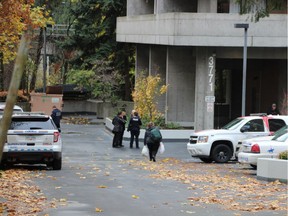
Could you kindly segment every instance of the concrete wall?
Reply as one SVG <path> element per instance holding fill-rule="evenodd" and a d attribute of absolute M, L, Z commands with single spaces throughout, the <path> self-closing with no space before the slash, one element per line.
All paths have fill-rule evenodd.
<path fill-rule="evenodd" d="M 234 23 L 249 23 L 248 36 L 248 47 L 287 47 L 287 14 L 271 14 L 268 18 L 262 19 L 258 22 L 251 22 L 247 17 L 236 14 L 197 13 L 164 13 L 166 14 L 146 15 L 134 17 L 117 17 L 117 42 L 123 42 L 140 43 L 164 45 L 183 46 L 196 46 L 239 47 L 243 47 L 244 30 L 234 28 Z"/>
<path fill-rule="evenodd" d="M 157 0 L 157 14 L 160 13 L 179 12 L 197 12 L 197 0 L 176 0 L 178 1 L 172 0 Z"/>
<path fill-rule="evenodd" d="M 152 56 L 150 57 L 151 65 L 150 74 L 153 75 L 159 74 L 161 78 L 161 85 L 165 85 L 166 83 L 166 63 L 167 51 L 167 47 L 165 46 L 151 46 L 150 55 Z M 158 104 L 157 105 L 159 111 L 163 113 L 165 113 L 166 101 L 166 94 L 163 94 L 156 99 Z"/>
<path fill-rule="evenodd" d="M 194 126 L 194 121 L 195 117 L 194 113 L 195 101 L 195 53 L 193 53 L 194 49 L 185 47 L 168 47 L 168 52 L 167 81 L 168 85 L 167 100 L 167 105 L 166 122 L 175 122 L 181 125 L 186 126 Z"/>
<path fill-rule="evenodd" d="M 287 183 L 288 175 L 287 169 L 288 167 L 288 161 L 286 160 L 275 159 L 267 158 L 259 158 L 257 161 L 257 179 L 262 180 L 272 181 L 279 180 L 280 182 Z"/>
<path fill-rule="evenodd" d="M 128 116 L 130 114 L 134 107 L 134 103 L 133 102 L 123 101 L 119 101 L 117 105 L 118 106 L 112 106 L 111 102 L 106 102 L 94 100 L 87 100 L 85 101 L 64 101 L 64 106 L 62 110 L 63 113 L 82 113 L 82 112 L 95 114 L 99 118 L 104 118 L 113 116 L 120 110 L 124 110 L 127 112 Z"/>
<path fill-rule="evenodd" d="M 161 129 L 161 132 L 164 144 L 164 146 L 166 142 L 171 142 L 169 141 L 176 142 L 187 142 L 188 139 L 193 131 L 194 130 L 183 130 Z M 105 121 L 105 126 L 108 130 L 112 131 L 114 126 L 113 127 L 112 121 L 110 118 L 106 118 Z M 145 131 L 146 131 L 145 129 L 141 129 L 140 131 L 139 140 L 142 141 L 144 140 Z M 130 138 L 131 134 L 125 130 L 124 133 L 123 139 L 128 141 Z"/>

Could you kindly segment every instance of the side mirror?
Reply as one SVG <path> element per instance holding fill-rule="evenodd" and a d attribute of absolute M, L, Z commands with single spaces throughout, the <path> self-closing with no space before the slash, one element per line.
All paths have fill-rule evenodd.
<path fill-rule="evenodd" d="M 244 133 L 245 131 L 246 130 L 242 127 L 240 130 L 240 132 Z"/>

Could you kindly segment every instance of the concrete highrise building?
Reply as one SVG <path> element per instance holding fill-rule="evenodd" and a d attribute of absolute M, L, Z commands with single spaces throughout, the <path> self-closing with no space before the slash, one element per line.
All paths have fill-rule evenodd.
<path fill-rule="evenodd" d="M 136 74 L 143 71 L 149 74 L 160 74 L 164 83 L 169 85 L 167 93 L 159 99 L 159 109 L 165 114 L 166 122 L 175 122 L 185 126 L 193 126 L 196 130 L 212 128 L 217 128 L 232 119 L 241 116 L 242 81 L 244 30 L 233 27 L 237 23 L 249 23 L 247 42 L 248 52 L 247 57 L 246 106 L 246 115 L 253 113 L 265 113 L 272 103 L 276 102 L 280 106 L 287 88 L 287 6 L 281 11 L 273 11 L 270 16 L 262 19 L 258 22 L 251 21 L 251 15 L 239 15 L 241 7 L 232 0 L 127 0 L 127 16 L 117 18 L 117 42 L 136 44 Z M 266 1 L 263 0 L 263 8 Z"/>

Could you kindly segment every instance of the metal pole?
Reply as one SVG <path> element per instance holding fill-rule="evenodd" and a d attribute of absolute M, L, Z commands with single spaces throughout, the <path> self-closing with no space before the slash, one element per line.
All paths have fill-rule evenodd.
<path fill-rule="evenodd" d="M 46 93 L 46 78 L 47 62 L 46 47 L 46 27 L 44 27 L 43 32 L 44 30 L 43 35 L 43 93 Z"/>
<path fill-rule="evenodd" d="M 242 92 L 242 116 L 245 116 L 246 100 L 246 82 L 247 66 L 247 28 L 244 28 L 245 32 L 244 33 L 244 42 L 243 59 L 243 75 Z"/>

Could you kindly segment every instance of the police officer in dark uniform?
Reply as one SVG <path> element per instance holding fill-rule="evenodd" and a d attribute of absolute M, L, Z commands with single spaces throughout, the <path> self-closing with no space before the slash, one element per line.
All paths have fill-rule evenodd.
<path fill-rule="evenodd" d="M 134 138 L 135 136 L 136 148 L 139 148 L 139 141 L 140 127 L 142 124 L 141 120 L 137 112 L 135 111 L 132 115 L 129 122 L 128 128 L 128 132 L 130 131 L 131 134 L 130 139 L 130 148 L 134 148 L 133 147 Z"/>
<path fill-rule="evenodd" d="M 60 125 L 60 121 L 62 118 L 62 114 L 60 110 L 54 105 L 52 108 L 53 108 L 51 116 L 53 120 L 59 131 L 60 132 L 61 132 Z"/>
<path fill-rule="evenodd" d="M 112 145 L 113 148 L 116 148 L 123 147 L 122 142 L 123 137 L 123 133 L 125 129 L 125 125 L 126 121 L 124 120 L 123 115 L 126 113 L 122 112 L 118 112 L 118 114 L 113 118 L 112 123 L 114 126 L 112 131 L 114 134 Z"/>

